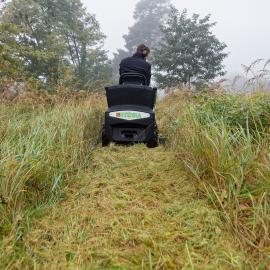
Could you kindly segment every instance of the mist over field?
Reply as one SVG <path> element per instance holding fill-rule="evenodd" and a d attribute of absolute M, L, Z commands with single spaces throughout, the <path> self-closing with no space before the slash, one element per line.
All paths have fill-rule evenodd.
<path fill-rule="evenodd" d="M 173 0 L 172 3 L 180 10 L 186 8 L 190 14 L 195 13 L 202 15 L 212 14 L 212 20 L 218 22 L 214 30 L 218 37 L 228 45 L 227 50 L 230 54 L 225 61 L 227 71 L 231 76 L 243 71 L 241 65 L 242 64 L 248 65 L 257 59 L 263 58 L 268 59 L 270 56 L 269 50 L 270 46 L 270 23 L 269 16 L 270 2 L 267 0 L 260 0 L 256 1 L 248 0 L 240 0 L 236 1 L 232 0 L 225 1 L 207 0 Z M 107 36 L 105 43 L 105 48 L 112 54 L 118 48 L 122 48 L 124 43 L 122 35 L 128 33 L 128 27 L 133 24 L 132 14 L 135 6 L 138 0 L 124 0 L 110 1 L 102 0 L 98 1 L 92 0 L 83 0 L 90 13 L 95 13 L 101 24 L 102 29 Z"/>

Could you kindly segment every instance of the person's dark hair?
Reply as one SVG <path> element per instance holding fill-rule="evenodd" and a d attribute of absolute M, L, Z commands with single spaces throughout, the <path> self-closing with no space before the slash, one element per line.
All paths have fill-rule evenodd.
<path fill-rule="evenodd" d="M 141 54 L 143 57 L 147 57 L 149 55 L 150 51 L 149 47 L 145 46 L 147 45 L 141 44 L 137 47 L 137 53 Z"/>

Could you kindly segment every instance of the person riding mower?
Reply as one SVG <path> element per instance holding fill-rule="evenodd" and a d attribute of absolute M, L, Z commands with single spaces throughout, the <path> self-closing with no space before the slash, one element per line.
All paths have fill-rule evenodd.
<path fill-rule="evenodd" d="M 137 50 L 137 53 L 132 57 L 127 58 L 123 60 L 120 65 L 120 76 L 119 85 L 107 87 L 105 87 L 108 106 L 108 110 L 105 114 L 105 123 L 102 132 L 102 145 L 107 146 L 112 142 L 121 144 L 144 143 L 150 148 L 157 147 L 159 143 L 158 132 L 156 121 L 155 107 L 157 92 L 157 88 L 149 86 L 151 78 L 151 65 L 146 62 L 145 60 L 151 50 L 140 50 L 143 48 L 148 47 L 140 45 Z"/>

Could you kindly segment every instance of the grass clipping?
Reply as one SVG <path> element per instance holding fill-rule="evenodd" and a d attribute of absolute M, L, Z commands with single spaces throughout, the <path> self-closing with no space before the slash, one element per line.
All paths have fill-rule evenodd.
<path fill-rule="evenodd" d="M 95 151 L 93 169 L 88 172 L 75 184 L 68 189 L 66 199 L 58 206 L 53 207 L 47 212 L 43 213 L 44 217 L 36 221 L 23 242 L 23 254 L 16 260 L 18 268 L 53 269 L 185 269 L 242 269 L 245 259 L 238 249 L 236 244 L 223 225 L 216 210 L 209 208 L 206 200 L 199 198 L 192 183 L 184 177 L 179 169 L 173 153 L 167 152 L 162 148 L 150 150 L 143 146 L 137 146 L 128 148 L 115 146 L 101 150 Z M 10 251 L 10 257 L 4 257 L 7 262 L 11 262 L 15 251 Z"/>

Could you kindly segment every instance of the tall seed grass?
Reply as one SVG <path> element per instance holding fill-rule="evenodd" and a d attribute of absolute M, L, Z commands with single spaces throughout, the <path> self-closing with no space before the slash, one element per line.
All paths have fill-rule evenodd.
<path fill-rule="evenodd" d="M 76 174 L 89 165 L 95 147 L 99 139 L 99 133 L 102 122 L 102 107 L 96 100 L 85 102 L 61 104 L 56 105 L 52 108 L 39 108 L 32 106 L 20 104 L 14 105 L 0 104 L 0 214 L 2 218 L 0 220 L 0 228 L 4 225 L 6 221 L 15 219 L 17 214 L 23 209 L 46 202 L 57 195 L 66 184 L 66 179 Z"/>
<path fill-rule="evenodd" d="M 209 202 L 215 207 L 219 209 L 224 220 L 234 232 L 243 248 L 252 255 L 260 269 L 264 269 L 270 262 L 270 167 L 269 144 L 270 140 L 269 129 L 270 122 L 269 118 L 270 112 L 269 103 L 270 95 L 243 96 L 223 95 L 221 96 L 208 96 L 194 97 L 180 103 L 176 100 L 174 110 L 170 115 L 174 114 L 174 120 L 169 123 L 165 124 L 165 131 L 168 135 L 168 146 L 174 149 L 176 154 L 186 171 L 197 183 L 198 188 L 209 198 Z M 177 99 L 177 95 L 170 99 Z"/>

